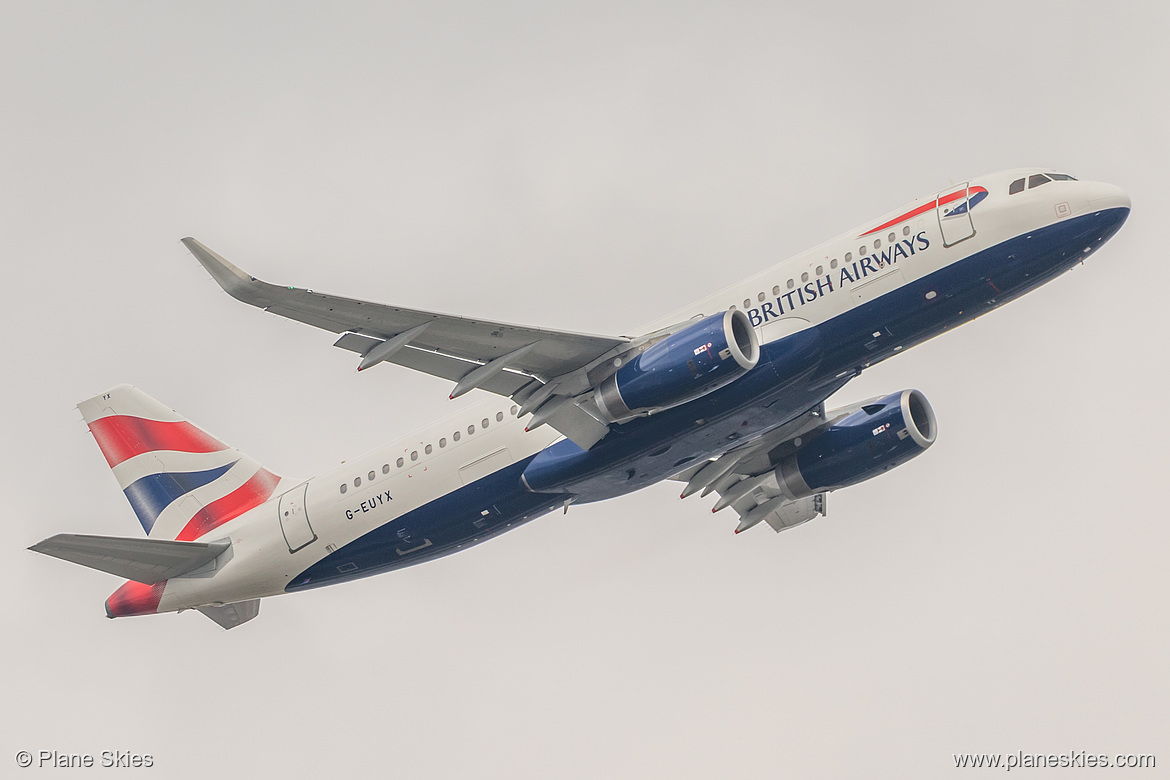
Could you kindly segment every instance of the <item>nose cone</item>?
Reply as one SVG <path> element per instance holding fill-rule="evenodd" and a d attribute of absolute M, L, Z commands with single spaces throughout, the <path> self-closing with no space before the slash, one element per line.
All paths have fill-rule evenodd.
<path fill-rule="evenodd" d="M 1131 207 L 1131 201 L 1127 193 L 1119 187 L 1111 184 L 1093 182 L 1089 184 L 1090 189 L 1087 194 L 1089 211 L 1103 211 L 1115 209 L 1124 209 L 1127 213 Z"/>

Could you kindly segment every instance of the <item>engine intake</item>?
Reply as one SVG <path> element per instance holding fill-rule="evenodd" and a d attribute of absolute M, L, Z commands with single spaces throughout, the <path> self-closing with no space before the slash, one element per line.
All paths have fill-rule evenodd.
<path fill-rule="evenodd" d="M 595 392 L 596 404 L 608 422 L 618 423 L 685 403 L 719 389 L 755 367 L 760 355 L 758 336 L 746 314 L 738 309 L 729 311 L 706 318 L 654 344 L 600 383 Z"/>
<path fill-rule="evenodd" d="M 781 461 L 775 470 L 775 476 L 782 492 L 795 499 L 859 483 L 892 469 L 919 455 L 933 444 L 937 435 L 937 423 L 933 410 L 924 395 L 916 390 L 905 390 L 864 405 L 858 410 L 832 423 L 801 448 Z"/>

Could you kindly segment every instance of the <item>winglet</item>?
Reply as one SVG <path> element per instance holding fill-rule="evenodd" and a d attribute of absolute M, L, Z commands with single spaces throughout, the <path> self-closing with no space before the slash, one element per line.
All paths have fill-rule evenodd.
<path fill-rule="evenodd" d="M 187 237 L 180 240 L 220 286 L 231 296 L 243 302 L 266 309 L 275 302 L 271 297 L 265 294 L 267 289 L 275 286 L 255 278 L 233 264 L 192 237 Z"/>

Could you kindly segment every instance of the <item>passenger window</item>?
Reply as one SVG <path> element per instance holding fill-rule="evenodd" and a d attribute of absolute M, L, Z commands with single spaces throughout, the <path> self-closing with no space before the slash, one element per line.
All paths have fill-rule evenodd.
<path fill-rule="evenodd" d="M 859 255 L 864 257 L 867 253 L 867 249 L 865 245 L 862 245 L 859 249 Z"/>
<path fill-rule="evenodd" d="M 390 466 L 388 463 L 383 465 L 382 469 L 382 473 L 384 474 L 388 474 L 390 470 Z"/>
<path fill-rule="evenodd" d="M 445 437 L 439 439 L 439 447 L 441 448 L 445 448 L 447 444 L 447 441 Z"/>
<path fill-rule="evenodd" d="M 475 433 L 475 426 L 473 425 L 469 425 L 467 429 L 468 434 L 470 435 Z"/>
<path fill-rule="evenodd" d="M 896 242 L 897 238 L 895 233 L 890 233 L 888 236 L 888 243 L 892 244 Z"/>
<path fill-rule="evenodd" d="M 773 296 L 777 296 L 781 293 L 780 292 L 781 289 L 779 285 L 777 285 L 772 288 L 772 292 Z"/>
<path fill-rule="evenodd" d="M 424 453 L 428 455 L 432 454 L 433 450 L 433 446 L 429 444 L 425 447 Z"/>
<path fill-rule="evenodd" d="M 360 477 L 356 477 L 354 480 L 354 486 L 355 488 L 360 487 L 361 483 L 362 482 Z"/>
<path fill-rule="evenodd" d="M 1028 182 L 1028 188 L 1031 189 L 1042 185 L 1051 181 L 1048 177 L 1042 174 L 1034 174 L 1029 177 Z"/>
<path fill-rule="evenodd" d="M 823 266 L 818 265 L 816 268 L 816 275 L 819 276 L 823 275 Z"/>
<path fill-rule="evenodd" d="M 405 462 L 403 457 L 399 457 L 396 462 L 396 466 L 399 468 L 403 467 Z"/>
<path fill-rule="evenodd" d="M 496 416 L 496 420 L 497 422 L 501 422 L 503 420 L 504 416 L 503 412 L 497 412 Z"/>
<path fill-rule="evenodd" d="M 873 247 L 875 251 L 879 250 L 881 245 L 881 243 L 880 238 L 875 238 L 874 241 Z"/>
<path fill-rule="evenodd" d="M 762 302 L 765 300 L 766 296 L 764 292 L 759 292 L 757 298 L 758 302 Z"/>
<path fill-rule="evenodd" d="M 844 257 L 845 262 L 851 262 L 852 258 L 852 254 L 851 252 L 847 252 Z"/>
<path fill-rule="evenodd" d="M 347 492 L 348 486 L 345 482 L 340 485 L 340 492 L 341 494 L 345 494 Z"/>
<path fill-rule="evenodd" d="M 808 273 L 806 272 L 801 274 L 801 282 L 807 282 L 809 277 Z"/>
<path fill-rule="evenodd" d="M 902 232 L 904 236 L 908 236 L 910 233 L 910 227 L 907 225 L 903 227 Z"/>
<path fill-rule="evenodd" d="M 836 269 L 838 265 L 838 260 L 834 258 L 834 259 L 831 260 L 830 267 L 832 269 Z"/>
<path fill-rule="evenodd" d="M 787 280 L 787 285 L 788 289 L 793 289 L 795 285 L 794 280 L 792 279 Z"/>
<path fill-rule="evenodd" d="M 368 472 L 368 480 L 372 482 L 375 478 L 377 474 L 373 471 Z"/>
<path fill-rule="evenodd" d="M 489 422 L 488 418 L 483 418 L 481 422 L 481 427 L 485 429 L 489 426 Z"/>
<path fill-rule="evenodd" d="M 457 432 L 454 432 L 452 437 L 453 441 L 457 442 L 460 441 L 461 437 L 461 433 L 459 431 L 455 431 Z"/>
<path fill-rule="evenodd" d="M 1009 188 L 1009 195 L 1014 195 L 1024 190 L 1025 180 L 1023 177 L 1012 182 Z"/>
<path fill-rule="evenodd" d="M 751 304 L 750 299 L 745 299 L 743 303 L 743 307 L 745 310 L 750 308 Z"/>
<path fill-rule="evenodd" d="M 517 414 L 518 410 L 518 406 L 514 405 L 512 405 L 510 411 L 511 415 L 514 416 Z"/>
<path fill-rule="evenodd" d="M 410 460 L 413 461 L 417 461 L 418 459 L 418 451 L 412 451 L 410 454 Z"/>

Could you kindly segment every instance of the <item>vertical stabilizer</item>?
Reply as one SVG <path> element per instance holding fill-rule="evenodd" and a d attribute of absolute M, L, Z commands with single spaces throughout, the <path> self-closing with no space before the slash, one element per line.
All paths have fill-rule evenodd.
<path fill-rule="evenodd" d="M 250 457 L 201 430 L 158 401 L 131 385 L 120 385 L 77 405 L 145 532 L 152 538 L 193 541 L 270 498 L 281 480 Z"/>

